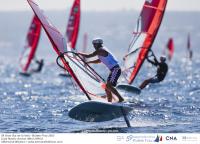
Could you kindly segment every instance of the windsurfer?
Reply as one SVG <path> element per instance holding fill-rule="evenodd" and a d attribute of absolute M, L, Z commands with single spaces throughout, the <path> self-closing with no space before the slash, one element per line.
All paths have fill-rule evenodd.
<path fill-rule="evenodd" d="M 37 69 L 32 69 L 31 73 L 32 72 L 41 72 L 42 69 L 44 64 L 44 60 L 42 58 L 41 60 L 35 59 L 35 63 L 38 65 Z"/>
<path fill-rule="evenodd" d="M 93 40 L 92 43 L 95 49 L 95 51 L 94 52 L 90 54 L 80 53 L 79 54 L 86 58 L 89 58 L 97 56 L 98 58 L 98 59 L 91 61 L 86 62 L 89 63 L 96 63 L 96 64 L 101 62 L 106 65 L 106 66 L 110 71 L 110 73 L 107 79 L 107 82 L 105 86 L 105 91 L 107 95 L 108 101 L 111 102 L 112 102 L 112 97 L 113 99 L 112 93 L 116 95 L 118 97 L 119 101 L 120 102 L 124 101 L 124 100 L 117 90 L 115 88 L 116 84 L 117 86 L 117 81 L 121 74 L 121 69 L 119 65 L 118 66 L 118 61 L 116 59 L 102 44 L 103 44 L 103 40 L 101 38 L 97 38 Z"/>
<path fill-rule="evenodd" d="M 191 47 L 190 38 L 190 34 L 188 34 L 187 47 L 187 49 L 189 53 L 188 56 L 189 54 L 189 58 L 191 61 L 193 54 Z"/>
<path fill-rule="evenodd" d="M 158 83 L 164 80 L 164 79 L 166 75 L 168 70 L 168 66 L 166 62 L 166 58 L 165 56 L 161 56 L 160 58 L 160 62 L 158 62 L 157 57 L 156 59 L 155 55 L 153 55 L 154 57 L 154 61 L 150 60 L 148 56 L 147 59 L 147 61 L 153 65 L 157 67 L 157 74 L 153 77 L 146 80 L 140 85 L 140 89 L 142 89 L 146 87 L 149 83 Z"/>
<path fill-rule="evenodd" d="M 191 49 L 189 51 L 189 58 L 191 61 L 193 54 L 193 53 Z"/>

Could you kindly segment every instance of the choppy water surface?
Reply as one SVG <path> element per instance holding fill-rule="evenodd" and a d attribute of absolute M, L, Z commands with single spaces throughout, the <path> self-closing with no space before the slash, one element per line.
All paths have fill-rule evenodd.
<path fill-rule="evenodd" d="M 74 120 L 68 117 L 68 111 L 76 105 L 86 100 L 85 96 L 81 94 L 78 94 L 71 83 L 71 80 L 59 77 L 57 72 L 60 72 L 56 65 L 49 65 L 44 68 L 43 72 L 39 74 L 35 74 L 30 77 L 23 77 L 18 74 L 17 65 L 12 65 L 11 62 L 0 62 L 0 69 L 0 131 L 3 132 L 144 132 L 200 132 L 200 69 L 200 61 L 194 60 L 190 63 L 185 60 L 169 63 L 170 68 L 167 77 L 163 83 L 151 85 L 142 91 L 141 95 L 126 94 L 125 97 L 130 106 L 135 108 L 129 116 L 132 128 L 127 128 L 123 118 L 116 119 L 111 121 L 100 123 L 87 123 Z"/>
<path fill-rule="evenodd" d="M 200 12 L 171 12 L 167 10 L 157 36 L 152 47 L 152 49 L 158 58 L 165 47 L 169 37 L 174 38 L 175 50 L 172 60 L 169 64 L 169 71 L 167 77 L 162 83 L 151 85 L 143 90 L 140 95 L 127 94 L 123 95 L 130 106 L 134 109 L 129 116 L 132 128 L 127 128 L 123 118 L 116 119 L 108 122 L 98 123 L 87 123 L 74 120 L 68 117 L 68 113 L 70 109 L 78 104 L 87 100 L 85 96 L 74 89 L 70 79 L 66 79 L 58 76 L 61 71 L 56 64 L 49 64 L 52 60 L 55 63 L 56 55 L 45 33 L 42 34 L 38 47 L 36 56 L 45 59 L 45 66 L 41 74 L 35 74 L 30 77 L 23 77 L 19 75 L 19 66 L 18 62 L 19 56 L 25 43 L 25 39 L 32 16 L 32 10 L 21 12 L 14 11 L 12 12 L 0 12 L 1 19 L 0 36 L 0 132 L 74 132 L 143 132 L 141 133 L 150 132 L 200 132 L 200 67 L 199 45 L 200 34 L 199 29 L 200 19 Z M 140 11 L 124 11 L 114 12 L 98 12 L 90 11 L 81 13 L 81 26 L 77 46 L 77 50 L 81 52 L 83 35 L 86 31 L 89 35 L 87 52 L 94 50 L 91 43 L 93 37 L 102 37 L 104 40 L 104 45 L 120 60 L 125 54 L 129 44 L 133 30 L 137 22 Z M 63 34 L 66 30 L 67 15 L 66 10 L 58 11 L 56 10 L 45 14 L 49 17 L 51 21 Z M 155 68 L 145 64 L 138 78 L 133 82 L 137 86 L 142 82 L 141 78 L 148 78 L 155 75 Z M 191 46 L 194 56 L 190 63 L 186 57 L 186 46 L 188 33 L 190 33 L 191 39 Z M 104 72 L 105 69 L 97 71 Z M 20 17 L 20 22 L 16 19 Z M 108 75 L 105 71 L 104 76 Z"/>

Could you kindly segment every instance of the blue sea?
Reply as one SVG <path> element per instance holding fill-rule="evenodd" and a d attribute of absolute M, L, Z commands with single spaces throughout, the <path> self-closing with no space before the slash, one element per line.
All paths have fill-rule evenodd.
<path fill-rule="evenodd" d="M 200 61 L 194 61 L 190 63 L 180 62 L 177 66 L 173 66 L 164 82 L 157 84 L 151 85 L 142 91 L 141 95 L 126 94 L 125 98 L 129 106 L 133 107 L 133 111 L 128 115 L 132 127 L 128 129 L 125 123 L 123 117 L 106 122 L 94 123 L 83 122 L 72 119 L 68 116 L 69 110 L 78 104 L 87 100 L 85 95 L 76 92 L 69 78 L 59 77 L 57 72 L 55 74 L 56 65 L 50 65 L 45 68 L 42 73 L 35 74 L 30 77 L 26 77 L 18 75 L 17 67 L 7 64 L 1 63 L 0 68 L 0 110 L 1 114 L 0 119 L 0 132 L 7 132 L 65 132 L 69 133 L 78 132 L 121 132 L 125 133 L 146 132 L 171 132 L 200 132 L 200 105 L 199 107 L 200 99 L 200 89 L 199 85 L 200 81 L 200 70 L 195 68 L 200 68 Z"/>
<path fill-rule="evenodd" d="M 181 13 L 167 13 L 158 35 L 153 46 L 156 54 L 159 57 L 169 37 L 174 37 L 175 45 L 175 53 L 172 61 L 168 61 L 169 71 L 165 80 L 158 84 L 154 84 L 150 85 L 143 90 L 140 95 L 136 95 L 129 93 L 124 94 L 127 104 L 134 109 L 128 117 L 132 127 L 128 128 L 122 117 L 111 121 L 95 123 L 96 122 L 83 122 L 72 119 L 68 116 L 69 110 L 75 106 L 87 100 L 85 95 L 78 91 L 71 82 L 71 79 L 58 76 L 62 71 L 55 63 L 56 56 L 44 32 L 38 48 L 37 57 L 45 59 L 45 66 L 41 73 L 34 74 L 29 77 L 24 77 L 19 74 L 20 69 L 18 60 L 24 44 L 26 34 L 31 18 L 31 13 L 27 14 L 21 12 L 15 13 L 21 16 L 25 15 L 25 24 L 14 26 L 15 33 L 9 34 L 12 26 L 10 22 L 7 30 L 1 27 L 0 56 L 0 132 L 37 133 L 88 133 L 92 132 L 115 133 L 181 133 L 185 132 L 194 133 L 200 132 L 200 67 L 199 44 L 200 32 L 198 28 L 198 19 L 196 23 L 190 16 L 194 13 L 188 13 L 184 14 L 190 18 L 190 22 L 185 22 L 184 18 L 180 17 Z M 95 13 L 89 12 L 84 14 L 86 18 L 82 24 L 78 46 L 81 47 L 82 43 L 82 35 L 86 29 L 89 34 L 89 42 L 96 35 L 102 36 L 105 40 L 105 45 L 109 48 L 116 54 L 118 59 L 122 57 L 128 47 L 129 42 L 136 20 L 132 21 L 128 18 L 132 12 L 126 12 L 120 16 L 121 12 L 115 13 L 110 13 L 102 25 L 94 21 L 94 25 L 90 24 L 87 30 L 86 20 L 90 21 L 94 18 L 105 15 L 105 13 Z M 156 68 L 145 63 L 143 67 L 143 71 L 133 85 L 138 86 L 144 78 L 148 78 L 155 75 Z M 192 60 L 187 59 L 186 42 L 188 32 L 190 32 L 193 51 L 194 55 Z M 4 18 L 4 21 L 8 20 L 7 15 L 11 16 L 10 21 L 14 20 L 14 13 L 1 13 L 0 16 Z M 65 22 L 60 26 L 58 22 L 52 18 L 52 22 L 55 22 L 57 27 L 64 31 Z M 137 19 L 139 12 L 133 15 Z M 116 18 L 121 16 L 123 22 Z M 102 75 L 107 76 L 107 71 Z M 199 12 L 194 14 L 199 16 Z M 93 51 L 90 48 L 88 52 Z M 63 12 L 59 12 L 64 15 Z M 97 26 L 100 30 L 98 31 Z"/>

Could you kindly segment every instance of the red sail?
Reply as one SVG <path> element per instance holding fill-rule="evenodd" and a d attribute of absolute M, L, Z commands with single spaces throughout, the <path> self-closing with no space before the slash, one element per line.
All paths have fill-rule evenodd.
<path fill-rule="evenodd" d="M 168 53 L 168 59 L 171 60 L 174 52 L 174 42 L 172 38 L 171 37 L 168 41 L 167 45 Z"/>
<path fill-rule="evenodd" d="M 131 84 L 134 80 L 138 73 L 153 43 L 158 31 L 163 17 L 167 2 L 167 0 L 146 0 L 143 7 L 142 11 L 138 20 L 136 28 L 133 34 L 133 38 L 130 44 L 130 46 L 128 50 L 128 54 L 124 57 L 125 62 L 125 66 L 126 80 L 127 78 L 129 84 Z"/>
<path fill-rule="evenodd" d="M 80 57 L 75 57 L 74 59 L 73 55 L 70 55 L 70 52 L 68 51 L 66 42 L 64 38 L 60 32 L 52 25 L 48 19 L 43 13 L 41 9 L 31 0 L 27 0 L 34 12 L 40 21 L 48 37 L 52 44 L 54 49 L 59 56 L 60 57 L 65 69 L 66 69 L 75 81 L 80 88 L 85 94 L 88 98 L 89 100 L 91 99 L 95 99 L 97 95 L 101 94 L 101 93 L 105 94 L 105 90 L 100 85 L 103 80 L 92 68 L 88 69 L 90 65 L 85 66 L 86 63 L 80 63 L 85 61 L 81 61 Z M 69 54 L 62 56 L 64 52 L 68 52 Z M 71 54 L 73 53 L 72 51 Z"/>
<path fill-rule="evenodd" d="M 40 22 L 36 16 L 34 16 L 30 26 L 29 29 L 26 39 L 26 44 L 23 51 L 21 56 L 20 59 L 20 64 L 23 71 L 23 72 L 27 72 L 32 60 L 34 57 L 36 51 L 40 36 L 41 30 L 41 26 Z"/>
<path fill-rule="evenodd" d="M 72 49 L 75 49 L 77 39 L 79 30 L 80 20 L 81 9 L 80 8 L 80 0 L 74 0 L 73 6 L 72 6 L 69 19 L 68 22 L 66 34 L 68 44 L 69 44 Z"/>

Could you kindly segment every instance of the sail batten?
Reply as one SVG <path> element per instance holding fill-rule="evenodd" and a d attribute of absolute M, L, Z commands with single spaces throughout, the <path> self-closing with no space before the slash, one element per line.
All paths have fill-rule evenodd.
<path fill-rule="evenodd" d="M 153 9 L 158 10 L 162 12 L 164 9 L 160 8 L 154 6 L 144 5 L 144 7 Z"/>

